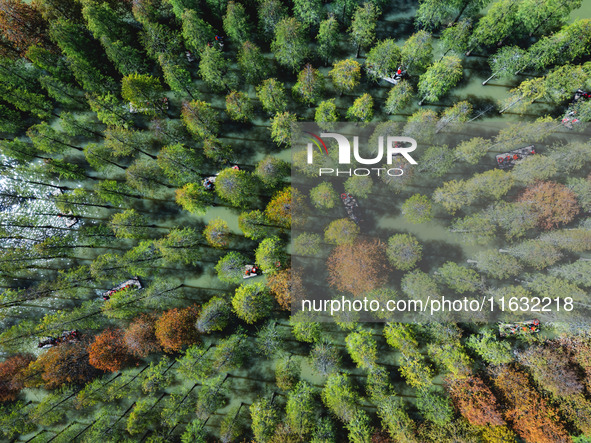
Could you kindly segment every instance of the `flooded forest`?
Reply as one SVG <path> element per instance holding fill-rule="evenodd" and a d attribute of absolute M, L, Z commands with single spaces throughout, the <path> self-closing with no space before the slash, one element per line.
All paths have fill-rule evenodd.
<path fill-rule="evenodd" d="M 260 443 L 591 442 L 591 199 L 591 0 L 0 0 L 0 441 L 37 443 L 88 442 L 255 442 Z M 326 165 L 339 159 L 337 145 L 315 135 L 346 127 L 349 135 L 365 131 L 371 143 L 393 135 L 415 139 L 414 164 L 399 154 L 390 163 L 401 175 L 358 175 L 325 180 L 310 159 Z M 322 315 L 294 308 L 305 283 L 312 283 L 329 303 L 338 297 L 406 307 L 458 298 L 481 309 L 434 316 L 427 310 L 396 318 L 380 311 L 370 320 L 351 310 Z M 296 131 L 303 122 L 315 125 L 308 141 L 315 153 L 302 151 Z M 503 313 L 493 321 L 483 309 Z M 357 157 L 352 167 L 365 167 Z"/>

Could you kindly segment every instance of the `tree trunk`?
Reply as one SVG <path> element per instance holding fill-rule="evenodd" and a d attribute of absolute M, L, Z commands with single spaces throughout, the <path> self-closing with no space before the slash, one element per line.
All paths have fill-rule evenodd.
<path fill-rule="evenodd" d="M 482 83 L 483 87 L 485 85 L 491 80 L 496 77 L 497 73 L 496 72 L 494 73 L 488 78 L 484 81 Z"/>

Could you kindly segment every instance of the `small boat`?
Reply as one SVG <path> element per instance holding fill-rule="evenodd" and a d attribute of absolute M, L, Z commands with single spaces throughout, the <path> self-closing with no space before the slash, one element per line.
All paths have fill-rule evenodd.
<path fill-rule="evenodd" d="M 142 289 L 142 285 L 138 277 L 134 277 L 126 281 L 113 288 L 110 290 L 103 293 L 102 297 L 105 301 L 110 299 L 111 296 L 118 292 L 131 288 Z"/>
<path fill-rule="evenodd" d="M 349 193 L 341 193 L 341 200 L 342 200 L 348 215 L 350 219 L 354 221 L 357 225 L 361 221 L 359 217 L 359 206 L 357 201 L 353 195 Z"/>
<path fill-rule="evenodd" d="M 397 71 L 394 73 L 389 74 L 385 76 L 380 76 L 381 79 L 393 85 L 397 84 L 403 79 L 407 76 L 407 71 L 399 67 Z M 377 75 L 374 69 L 373 71 L 371 64 L 370 66 L 366 66 L 366 71 L 371 74 Z"/>
<path fill-rule="evenodd" d="M 262 273 L 261 269 L 259 268 L 255 265 L 245 265 L 245 270 L 243 275 L 243 279 L 246 279 L 256 277 L 261 275 Z"/>
<path fill-rule="evenodd" d="M 38 348 L 49 348 L 65 342 L 78 341 L 79 339 L 79 334 L 77 330 L 72 330 L 70 331 L 63 331 L 61 337 L 47 337 L 42 340 L 38 343 Z"/>
<path fill-rule="evenodd" d="M 520 335 L 527 335 L 537 333 L 540 331 L 540 322 L 536 319 L 512 323 L 499 323 L 499 332 L 501 337 L 504 337 Z"/>
<path fill-rule="evenodd" d="M 526 147 L 518 149 L 501 154 L 496 155 L 497 166 L 501 169 L 508 169 L 514 166 L 516 162 L 528 156 L 537 154 L 536 153 L 534 145 L 531 145 Z"/>
<path fill-rule="evenodd" d="M 564 126 L 568 129 L 573 129 L 575 123 L 576 124 L 580 122 L 580 121 L 576 116 L 576 111 L 572 110 L 573 111 L 569 111 L 561 121 L 563 125 Z"/>
<path fill-rule="evenodd" d="M 591 98 L 591 93 L 585 91 L 581 89 L 578 89 L 575 93 L 573 98 L 573 102 L 575 102 L 581 99 L 587 99 Z"/>

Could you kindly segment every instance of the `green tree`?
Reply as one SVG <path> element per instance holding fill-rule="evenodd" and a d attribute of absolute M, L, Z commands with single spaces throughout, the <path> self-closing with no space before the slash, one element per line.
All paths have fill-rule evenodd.
<path fill-rule="evenodd" d="M 159 79 L 146 74 L 139 74 L 135 73 L 123 77 L 121 93 L 124 100 L 128 102 L 140 112 L 150 115 L 154 115 L 165 112 L 164 106 L 162 101 L 163 97 L 163 89 Z"/>
<path fill-rule="evenodd" d="M 430 66 L 425 73 L 420 78 L 418 86 L 418 91 L 422 98 L 419 103 L 420 106 L 426 100 L 430 102 L 436 101 L 458 83 L 461 78 L 463 73 L 462 69 L 461 60 L 455 56 L 445 56 L 439 61 Z"/>
<path fill-rule="evenodd" d="M 353 16 L 353 20 L 349 29 L 350 37 L 352 41 L 356 46 L 356 58 L 358 58 L 360 53 L 361 48 L 369 47 L 375 39 L 375 29 L 377 24 L 377 20 L 379 15 L 379 11 L 375 4 L 370 2 L 367 2 L 357 8 Z"/>
<path fill-rule="evenodd" d="M 287 7 L 279 0 L 262 0 L 259 5 L 258 9 L 259 27 L 265 37 L 266 41 L 270 41 L 274 34 L 277 24 L 283 19 L 287 17 Z"/>
<path fill-rule="evenodd" d="M 303 255 L 316 256 L 320 254 L 321 250 L 321 239 L 320 235 L 316 234 L 308 233 L 303 233 L 294 239 L 293 249 L 295 254 L 299 255 Z"/>
<path fill-rule="evenodd" d="M 258 210 L 247 212 L 245 212 L 240 215 L 238 221 L 239 227 L 246 237 L 255 240 L 259 240 L 271 235 L 273 230 L 272 222 L 268 219 L 262 211 Z"/>
<path fill-rule="evenodd" d="M 177 95 L 182 97 L 187 95 L 193 100 L 197 94 L 196 88 L 194 87 L 190 72 L 184 64 L 176 61 L 166 54 L 159 54 L 158 59 L 164 78 L 171 90 L 177 93 Z"/>
<path fill-rule="evenodd" d="M 490 141 L 479 137 L 474 137 L 468 140 L 460 142 L 456 147 L 454 152 L 455 156 L 458 160 L 466 162 L 473 165 L 478 164 L 487 153 L 491 147 Z"/>
<path fill-rule="evenodd" d="M 346 116 L 350 121 L 368 122 L 372 120 L 373 116 L 373 99 L 370 94 L 366 93 L 356 99 L 351 107 L 348 108 Z"/>
<path fill-rule="evenodd" d="M 322 74 L 310 64 L 306 64 L 303 70 L 298 74 L 297 81 L 293 88 L 294 94 L 300 98 L 305 103 L 309 105 L 315 103 L 320 97 L 323 91 L 324 81 Z"/>
<path fill-rule="evenodd" d="M 353 361 L 361 368 L 370 371 L 376 366 L 377 360 L 377 343 L 373 338 L 370 330 L 359 330 L 348 335 L 345 340 L 347 349 Z"/>
<path fill-rule="evenodd" d="M 402 213 L 408 221 L 415 224 L 420 223 L 424 223 L 432 220 L 432 205 L 430 199 L 426 196 L 419 194 L 414 194 L 403 203 L 401 210 Z"/>
<path fill-rule="evenodd" d="M 213 41 L 215 34 L 215 32 L 211 25 L 201 18 L 196 10 L 192 9 L 185 9 L 182 15 L 182 34 L 186 46 L 195 57 L 200 57 L 202 52 L 209 42 Z"/>
<path fill-rule="evenodd" d="M 460 294 L 467 292 L 475 292 L 481 289 L 482 283 L 480 276 L 473 270 L 459 265 L 453 262 L 447 262 L 438 269 L 438 277 L 447 285 L 455 291 Z"/>
<path fill-rule="evenodd" d="M 423 30 L 417 32 L 407 39 L 401 49 L 402 65 L 411 73 L 417 75 L 425 71 L 425 70 L 432 60 L 432 35 Z"/>
<path fill-rule="evenodd" d="M 401 80 L 395 87 L 390 89 L 389 93 L 384 106 L 384 111 L 389 114 L 395 114 L 406 107 L 409 104 L 414 92 L 413 88 L 409 82 L 405 80 Z"/>
<path fill-rule="evenodd" d="M 263 398 L 251 404 L 250 410 L 252 421 L 252 431 L 257 442 L 266 442 L 270 440 L 274 433 L 276 428 L 280 421 L 279 413 L 271 400 Z"/>
<path fill-rule="evenodd" d="M 333 63 L 333 69 L 328 74 L 331 78 L 335 87 L 340 93 L 352 91 L 359 83 L 361 76 L 361 65 L 356 61 L 352 59 L 346 59 Z"/>
<path fill-rule="evenodd" d="M 241 72 L 244 77 L 246 82 L 253 85 L 257 85 L 261 80 L 267 76 L 268 70 L 268 63 L 262 54 L 260 48 L 250 41 L 246 41 L 242 43 L 237 56 L 237 61 Z"/>
<path fill-rule="evenodd" d="M 200 75 L 207 85 L 216 91 L 229 90 L 236 84 L 235 79 L 228 72 L 229 68 L 229 64 L 227 60 L 220 49 L 215 46 L 206 46 L 201 53 L 201 59 L 199 63 L 199 73 Z"/>
<path fill-rule="evenodd" d="M 580 0 L 554 1 L 548 1 L 540 2 L 533 0 L 526 0 L 520 4 L 517 14 L 517 19 L 522 26 L 529 32 L 529 36 L 536 34 L 546 34 L 559 26 L 563 25 L 569 14 L 573 10 L 580 7 L 581 3 Z"/>
<path fill-rule="evenodd" d="M 353 244 L 359 234 L 360 230 L 359 226 L 354 222 L 347 218 L 334 220 L 326 227 L 324 235 L 326 243 L 338 245 L 345 244 Z"/>
<path fill-rule="evenodd" d="M 286 268 L 287 266 L 288 258 L 285 252 L 285 246 L 281 240 L 277 237 L 271 237 L 265 239 L 260 243 L 255 252 L 256 262 L 261 268 L 263 272 L 269 275 L 272 275 L 276 273 L 282 268 Z"/>
<path fill-rule="evenodd" d="M 175 201 L 184 209 L 194 214 L 201 215 L 205 213 L 209 205 L 213 203 L 211 195 L 200 183 L 189 183 L 184 186 L 176 190 L 175 197 Z"/>
<path fill-rule="evenodd" d="M 401 63 L 401 53 L 400 49 L 393 39 L 386 39 L 375 44 L 367 55 L 366 64 L 366 70 L 370 78 L 377 81 L 385 77 L 392 77 Z"/>
<path fill-rule="evenodd" d="M 290 69 L 295 72 L 306 58 L 308 54 L 304 28 L 294 17 L 281 19 L 277 24 L 275 28 L 274 38 L 271 44 L 271 49 L 277 61 L 283 66 Z"/>
<path fill-rule="evenodd" d="M 283 84 L 274 78 L 266 79 L 257 88 L 257 96 L 259 99 L 264 110 L 272 116 L 285 111 L 287 107 L 287 98 Z"/>
<path fill-rule="evenodd" d="M 509 0 L 500 0 L 493 3 L 485 15 L 480 19 L 475 27 L 469 42 L 467 55 L 470 55 L 472 50 L 481 46 L 489 46 L 503 41 L 509 35 L 516 30 L 517 21 L 518 4 Z"/>
<path fill-rule="evenodd" d="M 327 380 L 324 388 L 322 392 L 322 400 L 329 409 L 336 417 L 345 422 L 352 421 L 359 410 L 359 406 L 357 404 L 358 396 L 352 388 L 349 378 L 346 374 L 340 374 L 336 373 L 330 375 Z"/>
<path fill-rule="evenodd" d="M 441 34 L 441 41 L 445 56 L 448 52 L 452 51 L 457 54 L 465 53 L 467 48 L 472 30 L 472 20 L 468 18 L 455 23 L 455 24 L 444 29 Z"/>
<path fill-rule="evenodd" d="M 213 109 L 209 103 L 197 100 L 195 100 L 183 104 L 181 112 L 183 121 L 188 130 L 193 134 L 197 135 L 203 139 L 214 136 L 217 134 L 219 128 L 218 113 Z"/>
<path fill-rule="evenodd" d="M 446 424 L 450 423 L 453 418 L 453 408 L 448 398 L 443 396 L 435 391 L 429 391 L 421 393 L 417 400 L 417 407 L 422 416 L 427 420 L 441 426 L 445 426 Z"/>
<path fill-rule="evenodd" d="M 210 221 L 206 226 L 203 232 L 205 238 L 209 245 L 216 248 L 224 249 L 228 247 L 229 243 L 230 234 L 229 227 L 226 221 L 218 217 Z"/>
<path fill-rule="evenodd" d="M 386 254 L 392 266 L 397 269 L 404 271 L 414 268 L 416 264 L 422 258 L 422 247 L 415 237 L 409 234 L 397 234 L 389 238 L 386 250 Z"/>
<path fill-rule="evenodd" d="M 519 275 L 522 271 L 522 266 L 516 258 L 510 255 L 501 253 L 496 250 L 487 250 L 481 251 L 476 255 L 476 262 L 475 264 L 478 270 L 494 278 L 501 279 L 505 279 Z"/>
<path fill-rule="evenodd" d="M 325 63 L 329 63 L 334 56 L 338 47 L 339 25 L 333 14 L 329 14 L 328 18 L 320 22 L 318 34 L 316 35 L 317 47 L 317 52 L 319 56 Z"/>
<path fill-rule="evenodd" d="M 273 156 L 268 155 L 257 163 L 254 174 L 263 182 L 263 184 L 270 188 L 276 188 L 282 184 L 289 174 L 290 168 L 289 164 L 286 162 Z"/>
<path fill-rule="evenodd" d="M 237 316 L 241 319 L 250 324 L 254 323 L 266 317 L 271 313 L 272 307 L 272 298 L 264 283 L 254 283 L 252 284 L 244 284 L 237 288 L 234 296 L 232 299 L 232 305 Z"/>
<path fill-rule="evenodd" d="M 281 145 L 291 146 L 292 130 L 292 124 L 297 122 L 297 116 L 289 112 L 282 112 L 284 113 L 277 112 L 271 120 L 271 127 L 269 128 L 271 132 L 271 137 L 276 144 Z"/>
<path fill-rule="evenodd" d="M 110 222 L 110 227 L 118 238 L 139 239 L 148 237 L 149 228 L 150 226 L 146 217 L 132 209 L 128 209 L 124 211 L 113 215 Z"/>
<path fill-rule="evenodd" d="M 246 122 L 252 117 L 253 113 L 253 107 L 248 96 L 244 93 L 240 91 L 231 91 L 226 97 L 226 110 L 231 119 L 233 120 Z"/>
<path fill-rule="evenodd" d="M 187 147 L 179 143 L 172 145 L 164 146 L 158 154 L 157 162 L 166 177 L 174 183 L 180 185 L 184 185 L 190 182 L 198 182 L 201 178 L 201 168 L 202 160 L 193 149 Z"/>
<path fill-rule="evenodd" d="M 321 0 L 294 0 L 294 4 L 293 11 L 295 15 L 299 22 L 303 23 L 307 27 L 311 27 L 317 25 L 320 21 L 323 14 L 323 6 Z"/>
<path fill-rule="evenodd" d="M 346 191 L 354 195 L 359 198 L 365 198 L 369 196 L 373 187 L 373 182 L 371 176 L 352 176 L 346 180 L 344 186 Z"/>
<path fill-rule="evenodd" d="M 496 365 L 507 364 L 513 362 L 513 357 L 510 343 L 497 340 L 496 335 L 488 331 L 487 331 L 479 336 L 471 335 L 466 342 L 466 346 L 471 349 L 480 356 L 483 360 L 489 364 Z"/>
<path fill-rule="evenodd" d="M 313 343 L 318 342 L 321 338 L 321 328 L 319 323 L 310 320 L 308 313 L 301 311 L 290 317 L 290 323 L 294 337 L 299 341 L 309 343 Z"/>
<path fill-rule="evenodd" d="M 216 331 L 220 331 L 224 329 L 228 323 L 231 313 L 230 307 L 227 301 L 221 297 L 214 296 L 208 302 L 203 305 L 195 326 L 200 333 L 210 333 Z"/>
<path fill-rule="evenodd" d="M 226 201 L 237 207 L 246 207 L 252 204 L 254 194 L 256 190 L 256 186 L 250 173 L 232 168 L 226 168 L 218 174 L 215 183 L 215 189 L 216 193 L 221 199 Z"/>
<path fill-rule="evenodd" d="M 233 251 L 220 258 L 215 267 L 219 279 L 225 282 L 237 284 L 242 282 L 244 273 L 245 266 L 248 262 L 247 258 L 238 252 Z"/>
<path fill-rule="evenodd" d="M 316 208 L 321 209 L 331 209 L 335 207 L 339 202 L 339 198 L 331 182 L 322 182 L 310 191 L 310 199 L 312 203 Z"/>
<path fill-rule="evenodd" d="M 314 428 L 316 415 L 316 402 L 313 387 L 305 381 L 301 381 L 287 394 L 286 415 L 287 421 L 293 431 L 297 433 L 302 437 L 312 432 Z"/>
<path fill-rule="evenodd" d="M 248 39 L 250 32 L 250 23 L 247 14 L 243 5 L 230 0 L 227 5 L 226 15 L 223 18 L 223 27 L 225 32 L 232 41 L 237 44 L 245 41 Z"/>
<path fill-rule="evenodd" d="M 515 73 L 522 69 L 524 62 L 527 63 L 527 55 L 526 51 L 516 46 L 504 46 L 496 53 L 489 58 L 489 65 L 493 74 L 481 84 L 485 85 L 491 80 L 496 77 L 502 78 L 509 78 L 515 75 Z"/>
<path fill-rule="evenodd" d="M 315 121 L 321 129 L 328 131 L 332 130 L 336 126 L 333 124 L 339 120 L 339 116 L 336 105 L 334 99 L 324 100 L 325 101 L 320 102 L 315 112 Z"/>

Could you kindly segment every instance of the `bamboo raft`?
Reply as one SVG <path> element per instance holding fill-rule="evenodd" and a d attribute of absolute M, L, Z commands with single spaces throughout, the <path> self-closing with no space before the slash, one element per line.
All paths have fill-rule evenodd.
<path fill-rule="evenodd" d="M 134 287 L 138 289 L 142 289 L 142 285 L 138 277 L 134 277 L 122 283 L 108 291 L 104 292 L 102 296 L 104 300 L 109 300 L 110 297 L 119 291 Z"/>
<path fill-rule="evenodd" d="M 538 319 L 534 319 L 525 321 L 512 323 L 499 323 L 499 332 L 501 337 L 504 337 L 520 335 L 527 335 L 537 333 L 539 333 L 540 329 L 540 324 Z"/>
<path fill-rule="evenodd" d="M 528 156 L 536 154 L 534 144 L 526 147 L 518 149 L 501 154 L 496 155 L 496 159 L 497 165 L 500 169 L 508 169 L 514 166 L 516 162 Z"/>
<path fill-rule="evenodd" d="M 348 217 L 358 225 L 361 221 L 359 217 L 359 206 L 357 200 L 349 193 L 341 193 L 341 199 L 344 205 L 347 212 Z"/>

